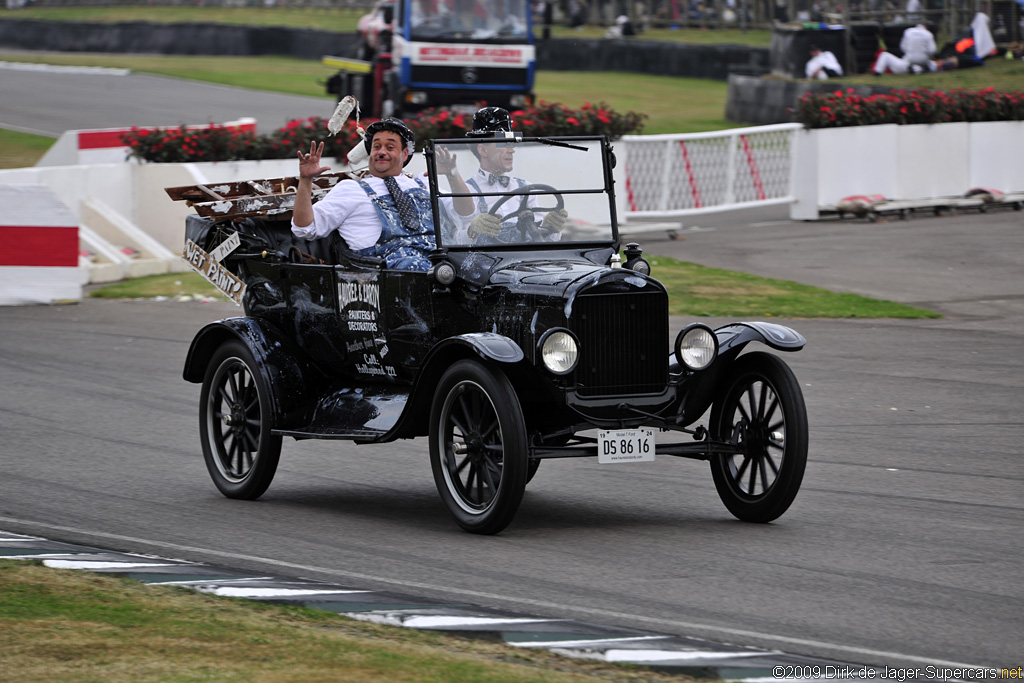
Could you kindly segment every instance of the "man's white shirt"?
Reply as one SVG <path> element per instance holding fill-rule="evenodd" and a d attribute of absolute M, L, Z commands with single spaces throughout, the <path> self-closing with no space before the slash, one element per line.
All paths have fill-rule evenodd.
<path fill-rule="evenodd" d="M 374 246 L 380 237 L 382 228 L 376 209 L 364 190 L 355 180 L 342 180 L 321 199 L 313 205 L 314 220 L 309 226 L 299 227 L 292 222 L 292 233 L 303 239 L 313 239 L 328 236 L 333 230 L 338 229 L 351 249 L 358 250 Z M 363 179 L 377 195 L 390 196 L 382 178 L 368 175 Z M 398 174 L 396 179 L 400 188 L 404 190 L 420 187 L 416 181 L 404 174 Z"/>

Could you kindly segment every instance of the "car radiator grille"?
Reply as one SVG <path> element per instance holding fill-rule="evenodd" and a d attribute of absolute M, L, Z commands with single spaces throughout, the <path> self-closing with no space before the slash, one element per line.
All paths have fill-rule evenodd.
<path fill-rule="evenodd" d="M 667 299 L 662 291 L 646 293 L 610 293 L 578 296 L 574 303 L 571 324 L 580 341 L 580 358 L 575 373 L 576 391 L 579 396 L 591 397 L 659 393 L 666 387 L 668 367 L 668 322 Z"/>

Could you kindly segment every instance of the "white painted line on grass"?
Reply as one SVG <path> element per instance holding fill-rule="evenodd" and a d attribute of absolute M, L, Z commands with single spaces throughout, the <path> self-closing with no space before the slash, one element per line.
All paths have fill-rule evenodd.
<path fill-rule="evenodd" d="M 0 68 L 9 70 L 76 74 L 89 75 L 109 75 L 122 76 L 130 74 L 132 70 L 125 68 L 95 67 L 89 66 L 76 66 L 56 65 L 33 63 L 0 61 Z"/>

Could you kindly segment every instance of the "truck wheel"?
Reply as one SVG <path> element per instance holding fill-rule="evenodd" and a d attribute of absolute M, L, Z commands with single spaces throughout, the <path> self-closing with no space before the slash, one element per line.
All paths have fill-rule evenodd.
<path fill-rule="evenodd" d="M 731 455 L 714 455 L 710 462 L 715 485 L 721 499 L 732 514 L 742 521 L 765 523 L 778 518 L 787 510 L 798 492 L 806 464 L 808 437 L 806 410 L 799 384 L 789 367 L 779 357 L 766 353 L 756 352 L 743 355 L 733 365 L 724 392 L 712 408 L 711 431 L 716 440 L 731 441 L 735 435 L 743 453 Z"/>
<path fill-rule="evenodd" d="M 205 462 L 215 485 L 226 497 L 250 500 L 257 499 L 266 491 L 276 472 L 282 444 L 282 438 L 271 434 L 270 392 L 266 386 L 249 349 L 238 341 L 230 341 L 223 344 L 213 356 L 207 367 L 200 395 L 200 436 Z"/>
<path fill-rule="evenodd" d="M 504 374 L 473 360 L 462 360 L 452 365 L 443 375 L 434 395 L 430 426 L 430 454 L 432 471 L 440 496 L 459 526 L 470 533 L 493 534 L 502 530 L 512 521 L 522 500 L 528 475 L 527 437 L 520 403 L 510 382 Z"/>

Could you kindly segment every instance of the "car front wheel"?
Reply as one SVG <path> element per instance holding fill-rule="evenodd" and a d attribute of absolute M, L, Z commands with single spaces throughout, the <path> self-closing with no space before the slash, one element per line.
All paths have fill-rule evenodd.
<path fill-rule="evenodd" d="M 781 516 L 792 503 L 800 487 L 806 463 L 808 438 L 806 408 L 798 382 L 790 369 L 782 360 L 771 354 L 756 352 L 739 357 L 730 372 L 725 391 L 712 409 L 711 428 L 715 439 L 735 443 L 742 449 L 740 454 L 716 454 L 711 459 L 711 468 L 716 488 L 722 501 L 733 515 L 743 521 L 767 523 Z"/>
<path fill-rule="evenodd" d="M 473 360 L 462 360 L 452 365 L 443 375 L 435 393 L 430 426 L 430 459 L 435 482 L 442 499 L 460 527 L 472 533 L 493 534 L 502 530 L 512 521 L 522 500 L 528 475 L 527 437 L 520 403 L 510 382 L 504 374 Z"/>
<path fill-rule="evenodd" d="M 276 472 L 281 449 L 282 438 L 271 434 L 270 395 L 249 349 L 238 341 L 230 341 L 223 344 L 212 357 L 205 374 L 200 397 L 200 435 L 205 462 L 215 485 L 226 497 L 251 500 L 258 498 L 266 491 Z"/>

